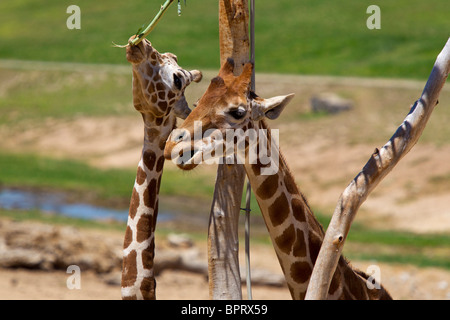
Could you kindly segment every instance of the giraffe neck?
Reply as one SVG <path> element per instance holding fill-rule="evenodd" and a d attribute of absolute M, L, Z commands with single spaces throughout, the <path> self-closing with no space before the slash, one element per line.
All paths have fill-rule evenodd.
<path fill-rule="evenodd" d="M 272 175 L 261 175 L 262 168 L 267 167 L 260 163 L 252 164 L 246 162 L 245 169 L 263 216 L 283 272 L 293 299 L 304 299 L 309 280 L 324 237 L 323 228 L 314 216 L 305 198 L 300 192 L 290 171 L 277 145 L 279 160 L 278 170 Z M 329 299 L 368 299 L 371 293 L 367 292 L 366 280 L 363 273 L 355 273 L 345 259 L 341 257 L 337 270 L 334 275 L 329 291 Z M 271 132 L 263 120 L 255 125 L 260 129 L 265 129 L 270 143 Z"/>
<path fill-rule="evenodd" d="M 145 128 L 144 143 L 142 154 L 138 167 L 130 204 L 126 233 L 124 243 L 122 281 L 122 298 L 127 299 L 156 299 L 155 289 L 156 285 L 154 275 L 154 253 L 155 243 L 154 234 L 158 211 L 158 197 L 164 163 L 163 153 L 167 137 L 175 126 L 176 120 L 174 115 L 169 113 L 165 117 L 156 118 L 147 114 L 143 114 Z"/>
<path fill-rule="evenodd" d="M 316 250 L 316 245 L 321 243 L 323 232 L 313 215 L 305 199 L 300 193 L 281 154 L 279 154 L 278 171 L 271 175 L 262 175 L 261 171 L 265 166 L 260 163 L 252 164 L 245 163 L 245 169 L 268 230 L 279 261 L 293 299 L 303 299 L 313 267 L 312 259 Z M 262 120 L 259 124 L 259 129 L 268 129 Z"/>

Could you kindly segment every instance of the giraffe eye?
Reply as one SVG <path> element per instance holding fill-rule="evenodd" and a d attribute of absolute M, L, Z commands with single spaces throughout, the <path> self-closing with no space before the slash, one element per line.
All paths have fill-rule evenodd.
<path fill-rule="evenodd" d="M 230 110 L 229 113 L 233 118 L 237 120 L 241 120 L 245 116 L 247 112 L 245 108 L 243 107 L 238 107 L 238 108 Z"/>
<path fill-rule="evenodd" d="M 175 87 L 179 90 L 181 90 L 182 86 L 182 82 L 180 78 L 175 74 L 173 74 L 173 78 Z"/>

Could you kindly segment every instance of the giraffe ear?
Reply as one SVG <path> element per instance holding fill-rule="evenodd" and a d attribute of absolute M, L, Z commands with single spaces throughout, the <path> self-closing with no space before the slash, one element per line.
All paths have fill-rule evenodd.
<path fill-rule="evenodd" d="M 242 92 L 248 92 L 251 81 L 253 66 L 254 68 L 253 63 L 249 62 L 244 65 L 244 66 L 243 70 L 239 77 L 237 77 L 235 81 L 238 86 L 238 90 Z"/>
<path fill-rule="evenodd" d="M 197 83 L 201 81 L 203 76 L 202 77 L 202 72 L 198 70 L 191 70 L 190 73 L 192 77 L 192 81 L 197 82 Z"/>
<path fill-rule="evenodd" d="M 234 66 L 235 66 L 234 60 L 230 57 L 223 63 L 219 72 L 219 76 L 222 78 L 226 77 L 230 75 L 233 75 Z"/>
<path fill-rule="evenodd" d="M 258 98 L 260 97 L 255 97 L 252 101 L 252 120 L 260 120 L 265 117 L 272 120 L 277 119 L 287 104 L 291 101 L 295 94 L 291 93 L 293 94 L 282 96 L 278 96 L 266 99 Z"/>
<path fill-rule="evenodd" d="M 175 115 L 183 120 L 186 119 L 189 114 L 190 114 L 191 110 L 189 107 L 185 97 L 184 94 L 179 98 L 179 99 L 173 106 L 173 110 Z"/>

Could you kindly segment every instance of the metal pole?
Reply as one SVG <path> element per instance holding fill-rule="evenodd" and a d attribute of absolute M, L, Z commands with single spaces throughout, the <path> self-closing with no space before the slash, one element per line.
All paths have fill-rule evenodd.
<path fill-rule="evenodd" d="M 250 265 L 250 214 L 251 186 L 249 181 L 247 181 L 246 199 L 245 222 L 245 240 L 246 262 L 246 276 L 247 296 L 249 300 L 252 300 L 251 276 Z M 255 0 L 250 0 L 250 60 L 255 66 Z M 255 68 L 253 67 L 251 82 L 251 89 L 254 93 L 255 89 Z"/>
<path fill-rule="evenodd" d="M 250 60 L 253 64 L 254 66 L 252 74 L 251 83 L 251 90 L 255 92 L 255 0 L 250 0 L 250 56 Z"/>

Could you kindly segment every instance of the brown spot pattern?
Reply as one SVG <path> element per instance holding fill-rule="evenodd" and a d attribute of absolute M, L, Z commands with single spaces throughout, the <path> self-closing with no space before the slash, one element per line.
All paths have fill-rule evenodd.
<path fill-rule="evenodd" d="M 154 248 L 154 239 L 152 239 L 150 245 L 146 249 L 142 251 L 142 257 L 143 265 L 144 269 L 148 269 L 149 270 L 153 269 Z"/>
<path fill-rule="evenodd" d="M 125 234 L 124 243 L 124 249 L 125 249 L 131 244 L 132 240 L 132 231 L 130 227 L 128 226 L 127 226 Z"/>
<path fill-rule="evenodd" d="M 147 177 L 147 176 L 144 170 L 140 167 L 138 167 L 137 172 L 136 178 L 136 182 L 140 185 L 142 185 L 146 179 Z"/>
<path fill-rule="evenodd" d="M 165 89 L 164 85 L 160 82 L 156 84 L 156 89 L 159 91 L 165 91 Z"/>
<path fill-rule="evenodd" d="M 277 226 L 284 222 L 288 216 L 289 214 L 290 207 L 287 199 L 285 195 L 286 194 L 281 194 L 273 203 L 273 204 L 269 206 L 268 211 L 269 216 L 272 224 L 273 226 Z"/>
<path fill-rule="evenodd" d="M 139 219 L 139 220 L 136 227 L 137 231 L 137 233 L 136 238 L 139 243 L 144 241 L 148 239 L 153 232 L 154 228 L 153 222 L 152 215 L 147 214 L 143 214 Z"/>
<path fill-rule="evenodd" d="M 322 240 L 314 234 L 310 232 L 309 243 L 309 252 L 310 258 L 313 264 L 315 264 L 317 257 L 319 253 L 322 242 Z"/>
<path fill-rule="evenodd" d="M 306 257 L 306 247 L 305 243 L 304 234 L 302 230 L 298 229 L 296 230 L 292 224 L 286 229 L 284 231 L 281 235 L 274 239 L 277 246 L 283 253 L 288 254 L 292 254 L 296 257 Z"/>
<path fill-rule="evenodd" d="M 299 229 L 297 229 L 296 232 L 296 240 L 293 247 L 293 255 L 296 257 L 305 257 L 306 255 L 306 245 L 303 231 Z"/>
<path fill-rule="evenodd" d="M 163 91 L 159 91 L 158 94 L 158 98 L 161 100 L 165 100 L 166 96 L 165 92 Z"/>
<path fill-rule="evenodd" d="M 146 134 L 149 140 L 152 141 L 156 139 L 160 136 L 160 130 L 155 128 L 151 128 L 146 130 L 147 131 Z M 155 122 L 158 122 L 160 118 L 156 118 Z M 162 122 L 161 120 L 160 122 Z"/>
<path fill-rule="evenodd" d="M 154 82 L 150 82 L 149 90 L 147 91 L 151 94 L 154 94 L 156 90 L 155 85 L 155 83 Z"/>
<path fill-rule="evenodd" d="M 146 65 L 146 71 L 145 71 L 147 76 L 151 77 L 153 74 L 153 69 L 150 64 L 146 64 L 145 67 Z"/>
<path fill-rule="evenodd" d="M 130 202 L 129 215 L 133 220 L 137 212 L 137 208 L 138 208 L 140 203 L 139 196 L 139 195 L 135 188 L 133 188 L 132 194 Z"/>
<path fill-rule="evenodd" d="M 291 266 L 290 270 L 290 274 L 293 280 L 298 283 L 303 283 L 309 280 L 310 277 L 312 272 L 312 268 L 308 262 L 294 262 Z"/>
<path fill-rule="evenodd" d="M 123 258 L 123 266 L 122 281 L 121 283 L 122 287 L 127 287 L 132 285 L 135 283 L 137 276 L 137 271 L 136 260 L 137 254 L 135 250 L 132 250 L 127 256 Z"/>
<path fill-rule="evenodd" d="M 304 207 L 304 203 L 299 200 L 295 198 L 294 197 L 291 201 L 291 204 L 294 218 L 298 221 L 303 222 L 307 221 L 306 220 L 305 218 Z"/>
<path fill-rule="evenodd" d="M 143 155 L 143 160 L 145 165 L 147 169 L 151 171 L 153 168 L 155 164 L 156 158 L 156 154 L 151 150 L 146 150 Z"/>
<path fill-rule="evenodd" d="M 293 179 L 289 174 L 285 174 L 284 179 L 284 183 L 288 192 L 292 194 L 298 194 L 299 192 L 294 180 Z"/>
<path fill-rule="evenodd" d="M 295 241 L 295 229 L 293 225 L 292 225 L 285 229 L 284 231 L 281 235 L 275 238 L 275 242 L 280 251 L 281 251 L 286 254 L 290 254 L 293 245 Z"/>
<path fill-rule="evenodd" d="M 339 268 L 337 268 L 333 276 L 329 289 L 328 293 L 331 295 L 333 295 L 339 287 L 340 285 L 340 276 Z"/>
<path fill-rule="evenodd" d="M 161 172 L 163 169 L 165 159 L 164 156 L 161 156 L 158 160 L 156 166 L 156 170 L 157 172 Z"/>
<path fill-rule="evenodd" d="M 155 291 L 156 283 L 154 279 L 152 278 L 144 278 L 141 283 L 140 290 L 142 294 L 144 300 L 155 300 L 156 298 Z"/>
<path fill-rule="evenodd" d="M 157 190 L 156 189 L 156 179 L 152 179 L 149 184 L 147 188 L 145 190 L 143 195 L 144 201 L 145 206 L 147 207 L 154 208 Z"/>
<path fill-rule="evenodd" d="M 278 176 L 276 175 L 270 175 L 262 182 L 258 188 L 257 187 L 256 193 L 260 198 L 264 200 L 268 199 L 273 196 L 276 192 L 278 188 Z"/>
<path fill-rule="evenodd" d="M 360 279 L 350 267 L 346 267 L 343 272 L 345 272 L 343 276 L 350 292 L 356 297 L 362 299 L 367 299 L 366 291 L 367 287 L 365 282 L 364 281 L 360 281 Z"/>
<path fill-rule="evenodd" d="M 166 101 L 161 101 L 158 103 L 158 107 L 162 109 L 163 110 L 167 110 L 165 109 L 169 106 L 168 105 Z"/>

